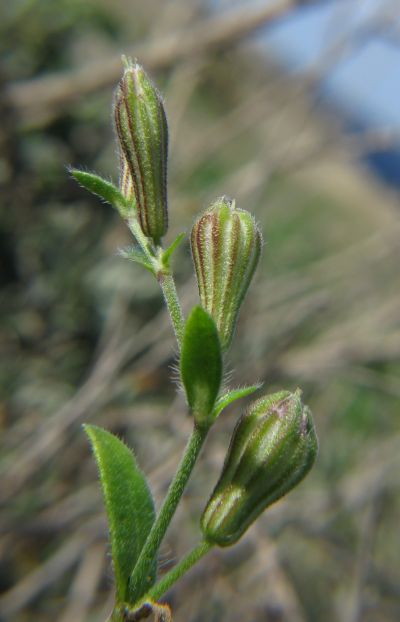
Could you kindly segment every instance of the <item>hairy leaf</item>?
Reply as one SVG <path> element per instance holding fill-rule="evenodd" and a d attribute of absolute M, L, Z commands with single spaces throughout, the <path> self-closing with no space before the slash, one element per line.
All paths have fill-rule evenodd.
<path fill-rule="evenodd" d="M 131 214 L 134 207 L 125 199 L 116 186 L 110 182 L 105 180 L 96 174 L 76 169 L 70 169 L 69 172 L 79 184 L 89 191 L 103 199 L 117 209 L 122 216 L 126 218 Z"/>
<path fill-rule="evenodd" d="M 218 394 L 222 377 L 222 358 L 218 332 L 214 320 L 202 307 L 198 306 L 193 309 L 186 322 L 181 353 L 181 375 L 189 405 L 193 412 L 196 421 L 199 425 L 210 423 L 210 418 L 214 404 Z"/>
<path fill-rule="evenodd" d="M 153 274 L 155 274 L 155 269 L 148 257 L 139 246 L 131 246 L 125 248 L 119 249 L 119 255 L 131 261 L 138 263 L 142 265 Z"/>
<path fill-rule="evenodd" d="M 97 463 L 108 519 L 113 563 L 116 582 L 117 598 L 119 602 L 127 600 L 128 590 L 128 580 L 137 560 L 155 518 L 154 503 L 144 475 L 137 465 L 133 452 L 120 440 L 108 431 L 93 425 L 85 425 L 84 429 L 89 437 Z M 155 576 L 155 562 L 152 571 L 154 584 Z"/>

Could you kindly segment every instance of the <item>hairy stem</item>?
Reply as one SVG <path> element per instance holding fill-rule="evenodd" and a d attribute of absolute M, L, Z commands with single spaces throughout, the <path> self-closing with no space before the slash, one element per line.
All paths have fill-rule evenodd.
<path fill-rule="evenodd" d="M 130 594 L 134 602 L 142 596 L 143 592 L 137 593 L 139 586 L 145 586 L 148 581 L 149 570 L 160 545 L 177 507 L 206 437 L 208 430 L 199 428 L 195 426 L 175 475 L 171 483 L 166 497 L 155 522 L 152 527 L 130 578 Z"/>
<path fill-rule="evenodd" d="M 130 218 L 128 221 L 128 225 L 131 232 L 149 260 L 155 265 L 155 261 L 156 259 L 154 247 L 150 239 L 146 237 L 142 230 L 137 218 Z"/>
<path fill-rule="evenodd" d="M 130 230 L 150 262 L 154 267 L 154 271 L 156 275 L 164 296 L 178 344 L 180 350 L 181 347 L 184 329 L 184 320 L 180 303 L 177 292 L 173 275 L 163 269 L 160 263 L 160 258 L 157 254 L 157 250 L 162 251 L 161 247 L 154 248 L 149 240 L 144 234 L 136 218 L 131 218 L 128 223 Z"/>
<path fill-rule="evenodd" d="M 173 276 L 170 274 L 165 274 L 161 272 L 158 276 L 158 280 L 162 290 L 167 306 L 178 344 L 180 350 L 182 342 L 184 329 L 184 320 L 180 303 L 177 293 Z"/>
<path fill-rule="evenodd" d="M 145 596 L 144 599 L 148 598 L 152 600 L 156 601 L 178 580 L 213 547 L 212 543 L 206 541 L 202 541 L 193 549 L 173 568 L 157 583 L 153 586 Z"/>

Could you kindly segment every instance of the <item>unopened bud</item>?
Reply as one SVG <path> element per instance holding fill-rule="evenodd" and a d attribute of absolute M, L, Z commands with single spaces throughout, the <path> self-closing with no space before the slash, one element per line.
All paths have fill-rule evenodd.
<path fill-rule="evenodd" d="M 262 235 L 253 217 L 249 212 L 236 208 L 234 201 L 222 196 L 194 223 L 191 235 L 191 245 L 199 292 L 202 305 L 214 319 L 219 332 L 222 347 L 225 351 L 231 342 L 241 304 L 247 291 L 259 259 L 262 242 Z"/>
<path fill-rule="evenodd" d="M 120 190 L 128 200 L 133 187 L 136 203 L 137 216 L 144 234 L 158 244 L 166 232 L 168 223 L 167 206 L 167 187 L 166 182 L 167 172 L 168 132 L 167 123 L 162 98 L 140 65 L 127 62 L 123 76 L 116 90 L 114 107 L 115 123 L 121 153 Z"/>
<path fill-rule="evenodd" d="M 204 511 L 201 521 L 201 526 L 206 539 L 220 546 L 227 546 L 236 542 L 259 515 L 270 505 L 287 493 L 301 481 L 313 466 L 318 450 L 318 443 L 310 410 L 301 403 L 301 393 L 299 389 L 294 393 L 283 391 L 264 397 L 254 402 L 239 420 L 233 435 L 221 476 Z"/>

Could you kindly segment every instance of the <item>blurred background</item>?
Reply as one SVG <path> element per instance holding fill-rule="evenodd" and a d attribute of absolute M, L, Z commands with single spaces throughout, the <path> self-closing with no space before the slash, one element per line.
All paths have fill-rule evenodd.
<path fill-rule="evenodd" d="M 160 504 L 192 426 L 181 395 L 176 395 L 176 349 L 158 288 L 146 271 L 117 257 L 117 250 L 130 242 L 128 231 L 115 212 L 69 180 L 65 165 L 79 166 L 117 179 L 116 147 L 111 122 L 112 92 L 121 72 L 120 53 L 136 57 L 154 78 L 165 97 L 171 136 L 169 178 L 170 228 L 166 242 L 183 230 L 188 232 L 196 214 L 222 193 L 236 198 L 238 206 L 252 211 L 266 233 L 263 257 L 241 315 L 228 363 L 233 385 L 263 380 L 266 391 L 301 386 L 315 416 L 320 442 L 319 462 L 303 484 L 262 516 L 235 548 L 213 551 L 168 594 L 176 622 L 382 622 L 400 620 L 399 518 L 400 442 L 400 284 L 399 201 L 400 179 L 400 7 L 398 1 L 364 0 L 238 2 L 189 0 L 17 0 L 1 3 L 0 44 L 1 323 L 0 401 L 0 616 L 1 622 L 104 622 L 112 607 L 113 589 L 105 517 L 94 463 L 80 424 L 91 421 L 123 436 L 135 452 Z M 198 540 L 198 518 L 216 481 L 241 404 L 225 412 L 213 430 L 161 552 L 162 573 Z M 176 254 L 176 276 L 185 311 L 198 301 L 187 243 Z"/>

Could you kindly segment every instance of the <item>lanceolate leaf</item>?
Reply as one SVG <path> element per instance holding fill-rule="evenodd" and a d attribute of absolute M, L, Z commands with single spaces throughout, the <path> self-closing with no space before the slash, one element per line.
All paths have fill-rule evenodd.
<path fill-rule="evenodd" d="M 126 601 L 128 594 L 128 580 L 155 518 L 154 503 L 143 473 L 138 467 L 134 455 L 128 447 L 114 435 L 99 427 L 90 425 L 84 425 L 85 430 L 89 437 L 97 463 L 108 519 L 118 602 Z M 155 580 L 155 562 L 152 571 L 153 579 L 152 584 Z"/>
<path fill-rule="evenodd" d="M 131 261 L 138 263 L 142 265 L 153 274 L 155 274 L 155 269 L 148 257 L 139 246 L 131 246 L 125 248 L 119 249 L 119 255 Z"/>
<path fill-rule="evenodd" d="M 198 306 L 193 309 L 186 322 L 181 353 L 181 376 L 186 392 L 188 403 L 193 412 L 196 422 L 201 425 L 211 423 L 210 418 L 214 404 L 218 394 L 222 377 L 222 356 L 218 333 L 215 323 L 209 314 L 202 307 Z"/>
<path fill-rule="evenodd" d="M 89 191 L 105 200 L 118 210 L 122 217 L 126 218 L 131 215 L 134 209 L 133 202 L 129 203 L 120 192 L 117 187 L 110 182 L 105 180 L 96 174 L 76 169 L 70 169 L 70 173 L 79 184 Z"/>
<path fill-rule="evenodd" d="M 162 260 L 163 264 L 167 267 L 169 267 L 172 256 L 175 251 L 181 243 L 185 237 L 185 235 L 183 232 L 179 234 L 178 235 L 169 247 L 163 252 L 162 256 Z"/>
<path fill-rule="evenodd" d="M 259 389 L 263 385 L 260 382 L 259 384 L 243 387 L 231 390 L 219 397 L 214 407 L 213 412 L 213 418 L 216 419 L 222 411 L 229 405 L 237 400 L 252 394 Z"/>

